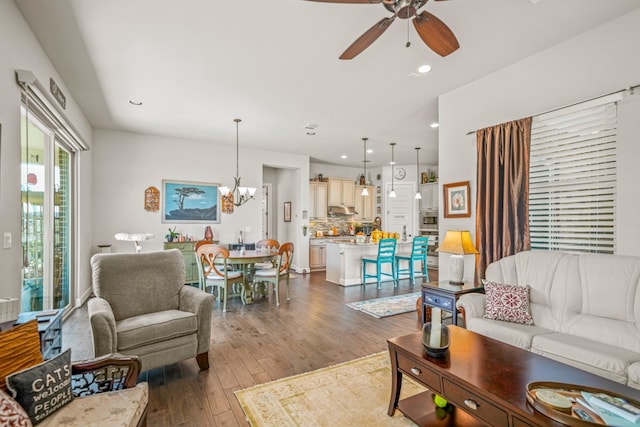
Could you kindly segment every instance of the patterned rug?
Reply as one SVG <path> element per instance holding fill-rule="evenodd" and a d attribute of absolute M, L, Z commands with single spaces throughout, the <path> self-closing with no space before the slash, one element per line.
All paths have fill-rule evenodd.
<path fill-rule="evenodd" d="M 416 300 L 420 297 L 421 293 L 410 293 L 412 294 L 399 295 L 348 303 L 347 306 L 363 312 L 377 318 L 379 318 L 415 311 L 416 309 Z"/>
<path fill-rule="evenodd" d="M 391 386 L 391 371 L 388 351 L 325 368 L 234 392 L 250 425 L 254 427 L 261 426 L 416 426 L 413 422 L 406 418 L 397 410 L 392 418 L 387 415 Z M 401 392 L 401 398 L 409 397 L 425 390 L 405 377 Z"/>

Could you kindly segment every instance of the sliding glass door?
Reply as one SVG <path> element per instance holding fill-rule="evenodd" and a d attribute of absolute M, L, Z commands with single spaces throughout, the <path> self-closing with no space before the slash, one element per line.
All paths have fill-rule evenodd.
<path fill-rule="evenodd" d="M 22 108 L 21 155 L 22 238 L 23 251 L 22 268 L 22 311 L 45 310 L 55 308 L 64 308 L 69 305 L 71 288 L 71 212 L 72 154 L 56 139 L 54 131 Z"/>

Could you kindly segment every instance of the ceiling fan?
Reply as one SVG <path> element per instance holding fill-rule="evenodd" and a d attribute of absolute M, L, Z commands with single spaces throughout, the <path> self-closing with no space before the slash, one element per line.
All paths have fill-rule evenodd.
<path fill-rule="evenodd" d="M 459 48 L 459 44 L 453 32 L 439 19 L 425 10 L 418 14 L 418 10 L 426 4 L 428 0 L 307 0 L 310 1 L 336 3 L 382 3 L 387 10 L 393 13 L 392 17 L 383 18 L 363 34 L 348 47 L 339 58 L 342 59 L 352 59 L 368 47 L 392 24 L 396 17 L 403 19 L 413 18 L 412 22 L 420 37 L 426 45 L 439 55 L 443 57 L 450 54 Z"/>

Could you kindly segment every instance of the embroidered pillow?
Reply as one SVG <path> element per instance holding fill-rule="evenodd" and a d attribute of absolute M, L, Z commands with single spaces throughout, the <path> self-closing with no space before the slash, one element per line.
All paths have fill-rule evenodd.
<path fill-rule="evenodd" d="M 32 427 L 32 424 L 28 416 L 22 407 L 18 403 L 2 390 L 0 390 L 0 426 L 7 427 Z"/>
<path fill-rule="evenodd" d="M 530 286 L 505 285 L 492 282 L 487 282 L 484 286 L 486 298 L 486 304 L 484 318 L 524 324 L 533 325 L 534 321 L 530 313 L 530 299 L 529 301 L 530 290 Z"/>
<path fill-rule="evenodd" d="M 69 349 L 55 357 L 40 364 L 10 375 L 6 379 L 8 388 L 13 394 L 14 399 L 25 409 L 32 423 L 36 425 L 71 401 L 73 397 L 71 379 L 71 350 Z"/>

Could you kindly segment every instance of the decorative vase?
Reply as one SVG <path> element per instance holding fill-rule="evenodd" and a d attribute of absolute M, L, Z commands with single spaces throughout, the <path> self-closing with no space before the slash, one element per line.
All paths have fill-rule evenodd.
<path fill-rule="evenodd" d="M 211 226 L 206 226 L 205 229 L 204 236 L 204 240 L 211 241 L 213 240 L 213 232 L 211 228 Z"/>

